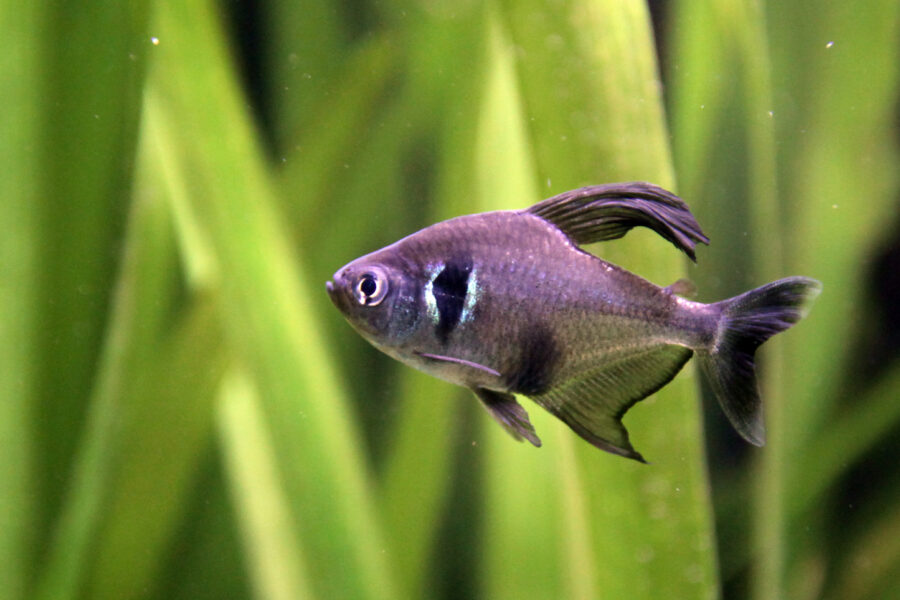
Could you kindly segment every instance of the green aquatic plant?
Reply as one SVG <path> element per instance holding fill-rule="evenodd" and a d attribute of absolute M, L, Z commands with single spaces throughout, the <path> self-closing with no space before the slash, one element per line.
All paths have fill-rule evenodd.
<path fill-rule="evenodd" d="M 851 469 L 872 466 L 872 449 L 889 446 L 900 421 L 896 357 L 870 382 L 848 380 L 865 326 L 873 326 L 864 268 L 885 240 L 896 211 L 896 140 L 898 5 L 884 0 L 811 10 L 802 2 L 671 1 L 653 16 L 643 3 L 606 0 L 339 3 L 329 1 L 260 3 L 249 14 L 227 3 L 36 3 L 0 5 L 0 132 L 0 218 L 0 546 L 0 586 L 4 598 L 529 598 L 657 597 L 852 598 L 889 597 L 899 560 L 898 476 L 880 472 L 877 490 L 848 503 L 841 491 Z M 355 336 L 329 304 L 323 285 L 339 265 L 442 218 L 485 210 L 521 207 L 582 184 L 644 179 L 678 191 L 712 240 L 693 266 L 649 231 L 594 248 L 597 253 L 663 286 L 685 275 L 698 282 L 702 301 L 716 300 L 786 275 L 815 276 L 826 287 L 808 320 L 768 344 L 762 354 L 769 446 L 735 451 L 716 426 L 704 434 L 698 380 L 692 368 L 627 414 L 627 427 L 651 466 L 602 454 L 540 411 L 531 411 L 544 448 L 516 444 L 480 412 L 465 392 L 384 359 Z"/>

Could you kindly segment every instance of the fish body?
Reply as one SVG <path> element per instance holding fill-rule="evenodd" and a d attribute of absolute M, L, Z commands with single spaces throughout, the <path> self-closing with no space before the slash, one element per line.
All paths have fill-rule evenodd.
<path fill-rule="evenodd" d="M 458 217 L 431 226 L 343 266 L 326 285 L 332 301 L 364 338 L 392 357 L 439 378 L 472 389 L 492 415 L 517 439 L 526 439 L 538 447 L 541 442 L 514 394 L 527 396 L 568 424 L 577 434 L 601 449 L 642 461 L 620 419 L 632 405 L 667 384 L 696 352 L 724 409 L 740 433 L 752 443 L 763 443 L 761 410 L 753 372 L 753 351 L 763 340 L 800 319 L 804 302 L 821 288 L 817 281 L 791 277 L 733 299 L 707 305 L 679 297 L 680 284 L 663 288 L 580 249 L 579 244 L 620 237 L 637 224 L 654 229 L 693 258 L 695 244 L 708 242 L 685 204 L 673 194 L 650 184 L 628 183 L 584 188 L 556 196 L 523 211 L 498 211 Z"/>

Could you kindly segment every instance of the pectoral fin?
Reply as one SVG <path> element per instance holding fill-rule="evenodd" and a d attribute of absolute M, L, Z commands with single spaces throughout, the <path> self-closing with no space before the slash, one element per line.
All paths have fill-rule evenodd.
<path fill-rule="evenodd" d="M 529 420 L 527 412 L 516 400 L 512 394 L 498 392 L 481 388 L 473 388 L 474 392 L 491 414 L 516 440 L 520 441 L 524 438 L 536 447 L 541 447 L 541 442 Z"/>
<path fill-rule="evenodd" d="M 636 225 L 651 228 L 686 253 L 692 260 L 696 260 L 694 250 L 697 241 L 708 245 L 708 240 L 685 203 L 671 192 L 648 183 L 630 182 L 586 187 L 566 192 L 543 201 L 525 210 L 552 223 L 565 233 L 578 245 L 620 238 Z"/>
<path fill-rule="evenodd" d="M 643 457 L 631 445 L 627 431 L 620 420 L 631 406 L 659 389 L 670 381 L 683 366 L 693 353 L 690 349 L 672 345 L 656 345 L 642 348 L 637 348 L 613 361 L 607 361 L 559 384 L 546 393 L 532 398 L 536 402 L 563 421 L 580 436 L 600 449 L 643 462 Z"/>

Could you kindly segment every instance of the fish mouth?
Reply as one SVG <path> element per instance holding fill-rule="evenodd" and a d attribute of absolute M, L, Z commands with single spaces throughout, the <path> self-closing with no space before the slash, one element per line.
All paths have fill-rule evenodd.
<path fill-rule="evenodd" d="M 343 310 L 343 294 L 340 293 L 340 288 L 334 280 L 325 281 L 325 287 L 329 297 L 332 302 L 338 309 Z"/>

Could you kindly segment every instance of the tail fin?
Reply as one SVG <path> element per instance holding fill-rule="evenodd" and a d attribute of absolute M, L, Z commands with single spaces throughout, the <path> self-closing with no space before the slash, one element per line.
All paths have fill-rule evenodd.
<path fill-rule="evenodd" d="M 757 348 L 774 334 L 786 330 L 806 315 L 805 305 L 820 293 L 822 286 L 818 281 L 803 277 L 791 277 L 773 282 L 716 304 L 721 307 L 721 316 L 712 347 L 697 352 L 701 367 L 726 415 L 739 434 L 752 444 L 760 446 L 765 443 L 765 429 L 760 398 L 755 375 L 754 355 Z"/>

